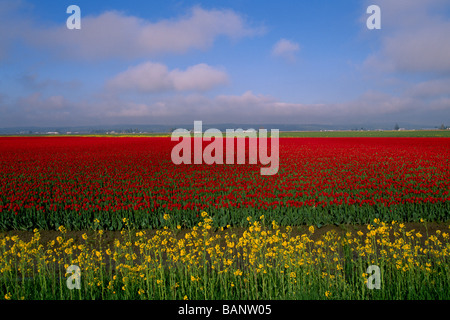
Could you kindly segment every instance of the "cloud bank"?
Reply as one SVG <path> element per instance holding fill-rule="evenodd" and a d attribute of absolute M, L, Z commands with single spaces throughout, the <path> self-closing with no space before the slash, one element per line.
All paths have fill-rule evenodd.
<path fill-rule="evenodd" d="M 69 33 L 64 25 L 50 28 L 36 28 L 27 32 L 24 36 L 28 42 L 37 47 L 48 49 L 53 52 L 57 52 L 60 57 L 64 57 L 91 60 L 96 60 L 110 58 L 130 59 L 159 56 L 167 53 L 182 54 L 194 49 L 205 50 L 211 47 L 216 39 L 221 36 L 234 40 L 257 35 L 264 33 L 264 27 L 251 27 L 243 17 L 231 10 L 206 10 L 196 6 L 186 15 L 173 19 L 169 19 L 153 22 L 116 11 L 109 11 L 96 16 L 86 16 L 82 18 L 82 28 Z"/>
<path fill-rule="evenodd" d="M 169 91 L 207 91 L 215 87 L 228 83 L 228 76 L 225 71 L 216 69 L 206 64 L 199 64 L 189 67 L 185 70 L 176 69 L 169 71 L 166 65 L 158 63 L 147 62 L 133 67 L 117 75 L 106 84 L 107 88 L 111 90 L 126 91 L 136 91 L 145 93 Z"/>

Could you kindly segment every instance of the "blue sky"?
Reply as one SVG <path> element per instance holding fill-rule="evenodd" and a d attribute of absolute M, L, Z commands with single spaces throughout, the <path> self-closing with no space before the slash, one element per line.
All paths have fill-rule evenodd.
<path fill-rule="evenodd" d="M 350 124 L 374 123 L 392 127 L 396 122 L 434 126 L 450 122 L 450 4 L 445 0 L 313 1 L 256 1 L 246 0 L 214 1 L 30 1 L 7 0 L 0 3 L 0 127 L 25 126 L 65 126 L 123 124 L 180 124 L 201 120 L 210 123 Z M 81 30 L 66 29 L 67 7 L 73 3 L 81 8 Z M 377 4 L 381 10 L 381 30 L 367 30 L 367 6 Z"/>

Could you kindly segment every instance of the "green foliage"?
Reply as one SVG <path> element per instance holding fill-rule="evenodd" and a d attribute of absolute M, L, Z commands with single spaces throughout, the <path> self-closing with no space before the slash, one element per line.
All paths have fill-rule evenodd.
<path fill-rule="evenodd" d="M 421 220 L 443 222 L 450 220 L 450 202 L 441 203 L 426 203 L 416 204 L 408 203 L 387 207 L 379 205 L 347 205 L 318 207 L 310 206 L 305 206 L 301 208 L 285 207 L 280 207 L 275 210 L 268 210 L 262 211 L 254 208 L 236 209 L 221 208 L 208 210 L 214 218 L 214 226 L 218 228 L 228 226 L 226 225 L 241 227 L 247 224 L 246 218 L 250 216 L 256 219 L 263 214 L 271 221 L 275 222 L 282 226 L 290 226 L 313 225 L 319 227 L 327 225 L 353 224 L 358 225 L 370 223 L 375 218 L 388 222 L 392 221 L 417 222 Z M 161 208 L 154 212 L 150 213 L 144 210 L 126 210 L 113 212 L 107 211 L 102 212 L 86 211 L 79 213 L 68 211 L 57 213 L 46 213 L 30 208 L 17 215 L 6 211 L 0 213 L 0 230 L 4 231 L 11 230 L 26 230 L 30 231 L 36 228 L 43 230 L 55 230 L 62 226 L 70 230 L 95 230 L 99 228 L 106 230 L 122 230 L 124 226 L 122 222 L 124 218 L 128 219 L 130 226 L 135 229 L 159 229 L 166 227 L 173 229 L 177 226 L 188 228 L 195 226 L 201 219 L 198 211 L 188 210 L 170 210 L 170 224 L 162 218 L 167 212 Z"/>

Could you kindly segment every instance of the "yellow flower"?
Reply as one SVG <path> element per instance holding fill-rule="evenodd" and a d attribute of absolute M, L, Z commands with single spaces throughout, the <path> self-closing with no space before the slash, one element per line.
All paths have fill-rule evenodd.
<path fill-rule="evenodd" d="M 331 295 L 331 292 L 330 291 L 326 291 L 325 294 L 325 295 L 328 299 Z"/>
<path fill-rule="evenodd" d="M 314 226 L 310 226 L 308 230 L 309 230 L 310 233 L 314 233 L 315 229 L 314 230 Z"/>
<path fill-rule="evenodd" d="M 183 300 L 188 300 L 188 298 L 186 294 L 183 298 Z"/>
<path fill-rule="evenodd" d="M 207 216 L 208 216 L 207 212 L 203 211 L 201 214 L 201 215 L 203 218 Z"/>
<path fill-rule="evenodd" d="M 88 239 L 88 237 L 86 233 L 85 232 L 82 236 L 83 239 L 86 240 Z"/>
<path fill-rule="evenodd" d="M 6 293 L 8 294 L 5 294 L 4 298 L 7 300 L 10 300 L 11 298 L 11 297 L 10 293 Z"/>
<path fill-rule="evenodd" d="M 168 214 L 164 214 L 163 217 L 164 220 L 166 220 L 170 219 L 170 215 Z"/>
<path fill-rule="evenodd" d="M 66 230 L 64 226 L 61 226 L 57 229 L 62 233 L 66 233 Z"/>

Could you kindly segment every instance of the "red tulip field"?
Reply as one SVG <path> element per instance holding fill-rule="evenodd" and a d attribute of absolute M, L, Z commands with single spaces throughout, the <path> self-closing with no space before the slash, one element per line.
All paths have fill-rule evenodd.
<path fill-rule="evenodd" d="M 167 138 L 53 137 L 0 137 L 0 229 L 7 230 L 57 229 L 61 225 L 73 230 L 81 230 L 93 227 L 95 223 L 106 230 L 120 230 L 123 226 L 123 219 L 127 218 L 130 225 L 138 229 L 161 228 L 170 222 L 171 226 L 191 227 L 201 220 L 200 213 L 207 210 L 217 226 L 246 225 L 248 216 L 258 217 L 262 215 L 281 225 L 317 225 L 355 223 L 359 224 L 370 223 L 375 217 L 385 221 L 446 221 L 450 216 L 450 138 L 279 138 L 279 172 L 271 176 L 259 175 L 260 164 L 224 164 L 174 165 L 171 160 L 171 151 L 176 143 Z M 170 214 L 171 220 L 164 219 L 164 214 Z"/>

